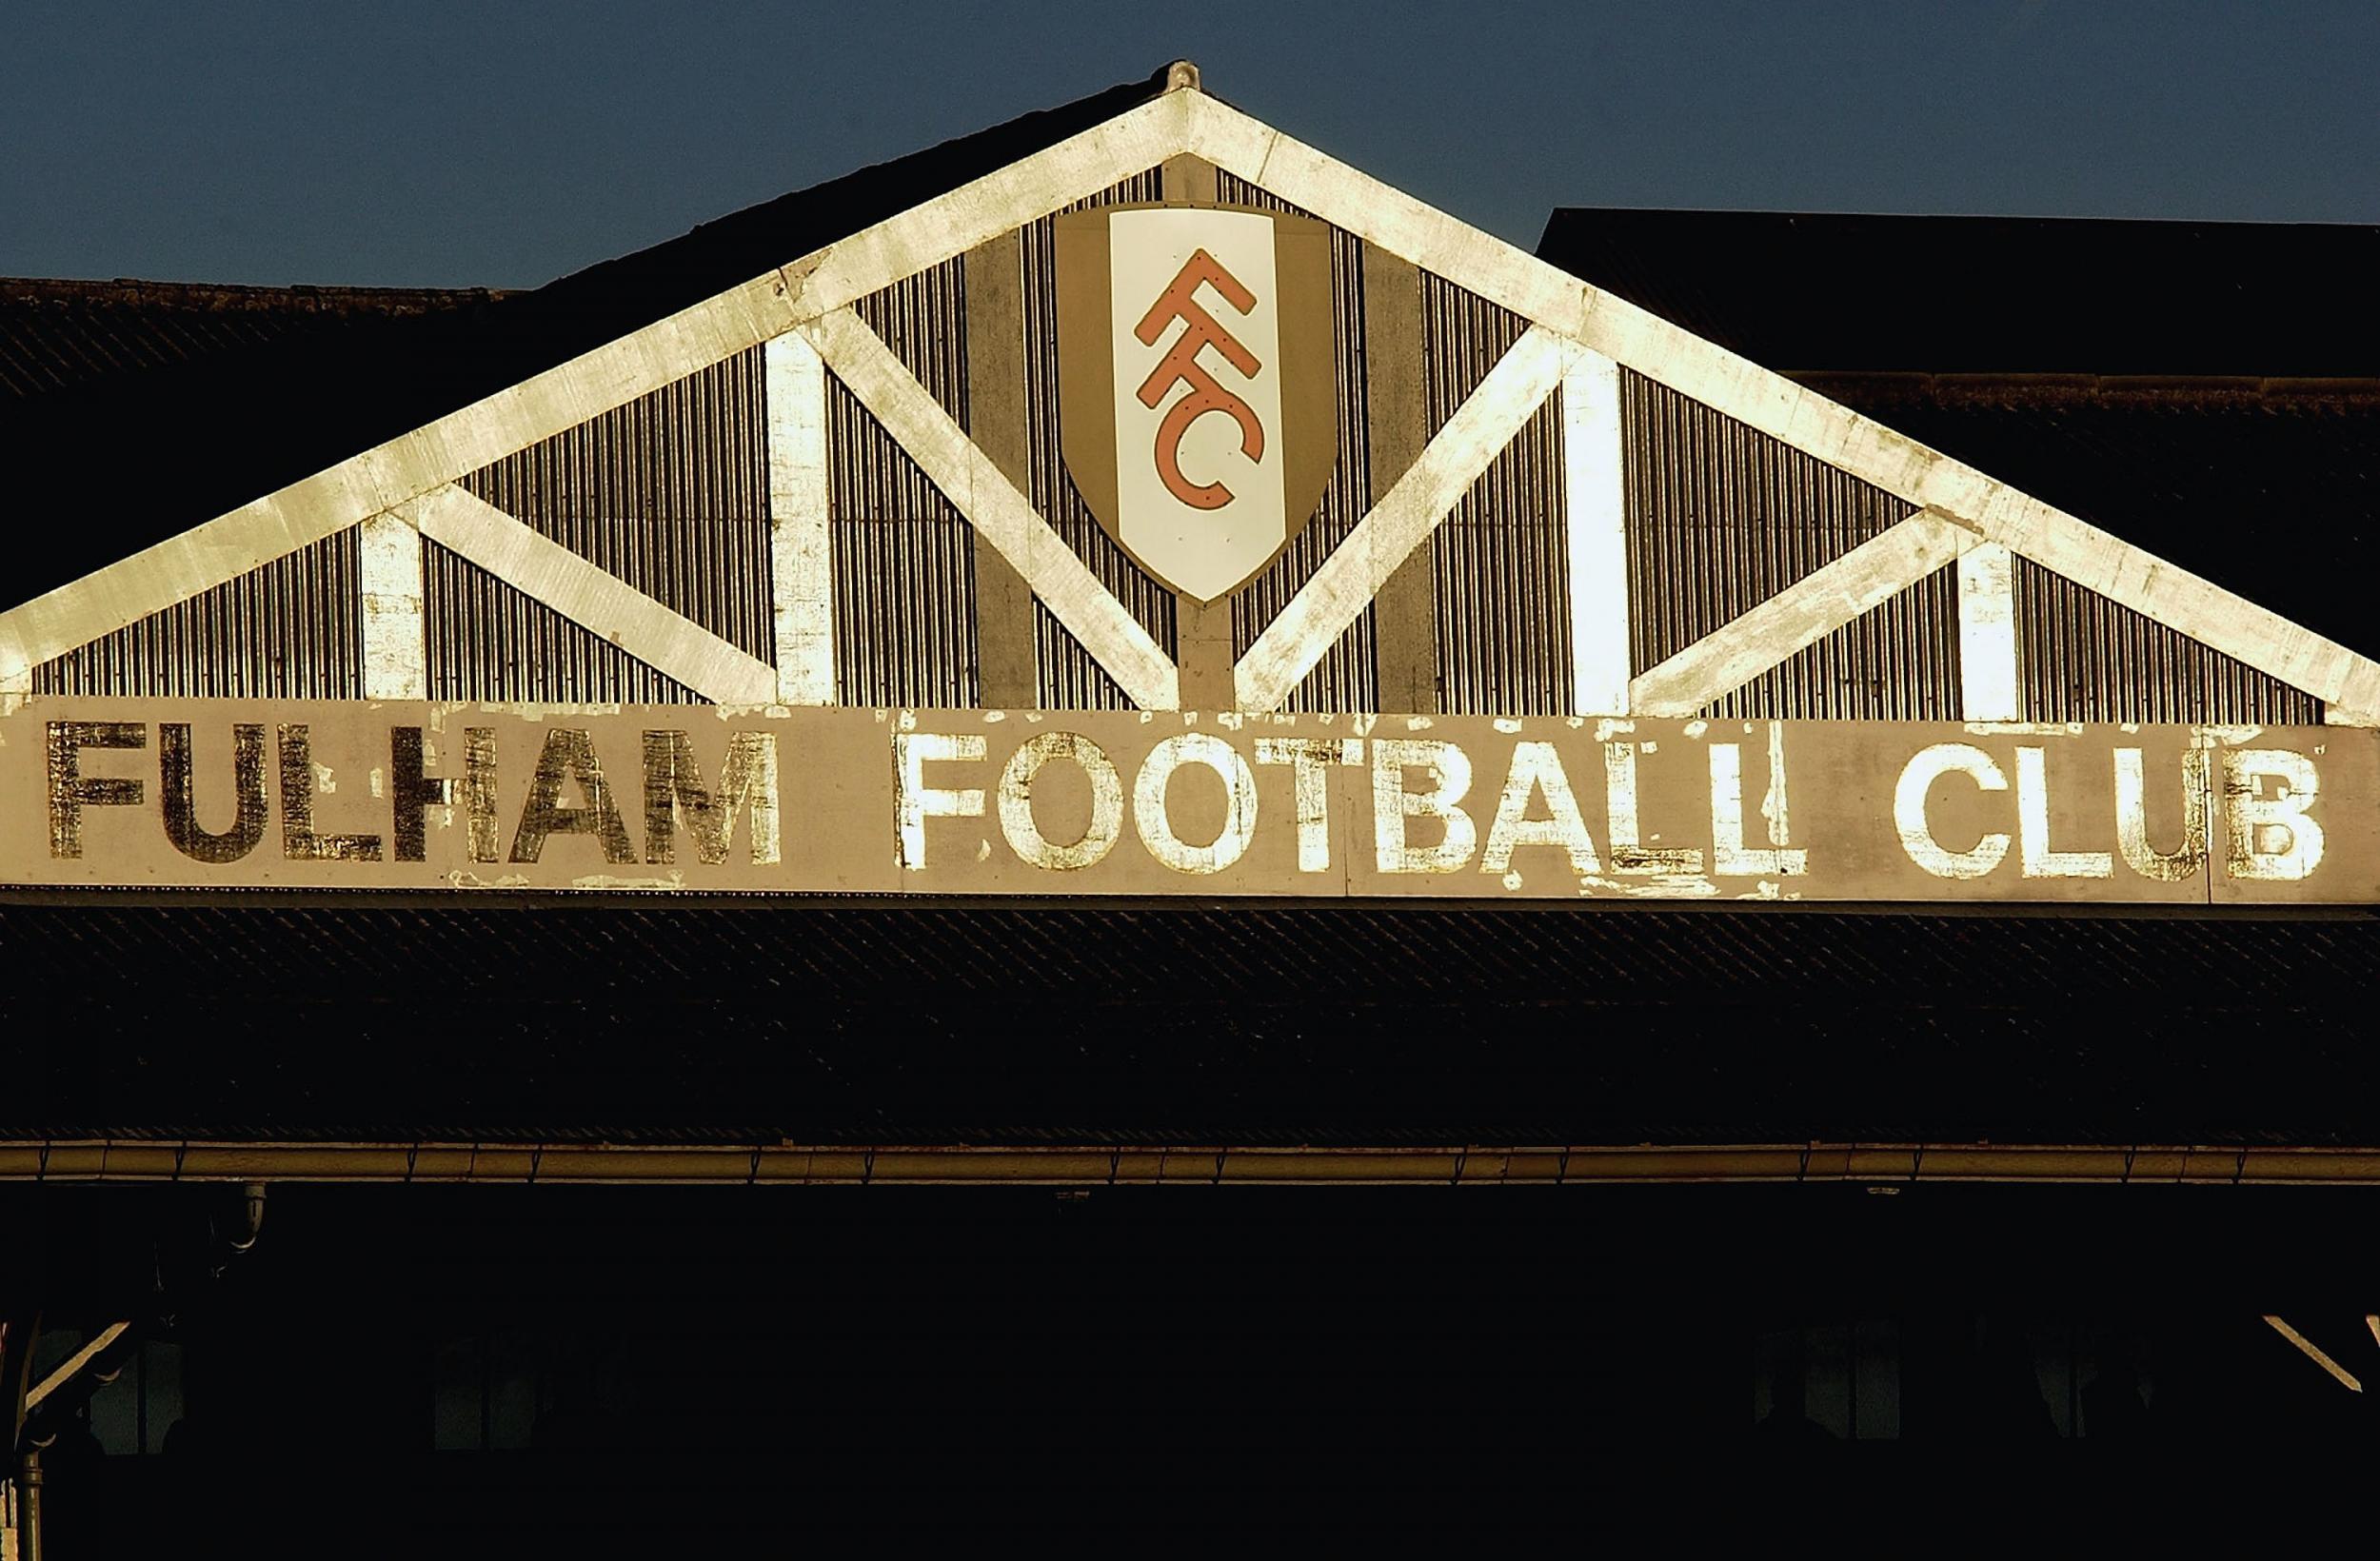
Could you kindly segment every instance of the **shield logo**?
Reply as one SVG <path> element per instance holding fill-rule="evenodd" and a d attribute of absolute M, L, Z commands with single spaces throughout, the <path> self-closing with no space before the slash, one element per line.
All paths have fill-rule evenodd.
<path fill-rule="evenodd" d="M 1064 214 L 1055 224 L 1061 449 L 1073 480 L 1094 515 L 1140 565 L 1174 590 L 1201 603 L 1225 597 L 1258 576 L 1313 514 L 1336 463 L 1338 440 L 1329 228 L 1312 219 L 1235 207 L 1119 207 Z"/>

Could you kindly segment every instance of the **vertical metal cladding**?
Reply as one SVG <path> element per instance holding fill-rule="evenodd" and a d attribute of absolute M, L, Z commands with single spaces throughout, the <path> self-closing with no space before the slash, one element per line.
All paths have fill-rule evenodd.
<path fill-rule="evenodd" d="M 753 348 L 495 463 L 463 480 L 461 485 L 704 627 L 764 661 L 773 656 L 763 358 Z M 429 684 L 440 697 L 508 699 L 545 698 L 571 703 L 697 700 L 696 696 L 544 607 L 432 545 L 426 551 L 426 605 Z M 528 670 L 513 657 L 530 643 L 554 649 L 568 671 Z M 578 642 L 580 636 L 604 648 L 600 654 Z"/>
<path fill-rule="evenodd" d="M 553 703 L 704 703 L 702 696 L 625 652 L 616 645 L 452 552 L 426 541 L 423 543 L 428 695 L 434 701 Z"/>
<path fill-rule="evenodd" d="M 1031 503 L 1169 656 L 1178 653 L 1174 594 L 1136 565 L 1101 526 L 1083 503 L 1065 469 L 1060 442 L 1054 223 L 1046 217 L 1025 227 L 1021 234 L 1026 420 Z M 1035 611 L 1039 700 L 1043 708 L 1131 709 L 1131 701 L 1037 599 Z M 1161 170 L 1152 168 L 1066 208 L 1071 210 L 1123 204 L 1157 203 L 1162 199 Z"/>
<path fill-rule="evenodd" d="M 1439 673 L 1444 708 L 1453 713 L 1570 714 L 1573 701 L 1560 410 L 1558 393 L 1530 420 L 1462 499 L 1436 535 L 1435 561 Z M 1422 276 L 1422 327 L 1428 426 L 1434 437 L 1526 328 L 1522 318 L 1425 270 Z"/>
<path fill-rule="evenodd" d="M 1705 716 L 1751 719 L 1950 720 L 1960 716 L 1959 644 L 1955 567 L 1944 567 L 1704 709 Z"/>
<path fill-rule="evenodd" d="M 357 699 L 363 694 L 358 532 L 351 527 L 34 668 L 31 686 L 35 693 L 169 697 Z"/>
<path fill-rule="evenodd" d="M 1905 518 L 1914 506 L 1639 374 L 1621 370 L 1632 663 L 1638 672 L 1649 669 Z M 1752 719 L 1955 719 L 1959 713 L 1957 603 L 1954 572 L 1945 568 L 1713 704 L 1706 714 Z"/>
<path fill-rule="evenodd" d="M 849 704 L 964 707 L 978 704 L 973 536 L 966 521 L 846 387 L 829 375 L 827 431 L 838 698 Z M 856 309 L 946 411 L 963 425 L 967 421 L 964 259 L 961 256 L 861 299 Z"/>
<path fill-rule="evenodd" d="M 1354 234 L 1331 228 L 1334 355 L 1339 449 L 1330 481 L 1314 514 L 1271 565 L 1232 599 L 1235 655 L 1243 655 L 1370 509 L 1372 495 L 1363 344 L 1363 245 Z M 1290 711 L 1370 711 L 1378 707 L 1374 610 L 1368 605 L 1282 704 Z M 1311 214 L 1228 172 L 1218 170 L 1218 196 L 1223 202 L 1299 216 Z"/>
<path fill-rule="evenodd" d="M 2014 560 L 2013 577 L 2021 695 L 2026 720 L 2063 721 L 2206 722 L 2251 724 L 2320 723 L 2323 701 L 2021 557 Z"/>
<path fill-rule="evenodd" d="M 853 307 L 950 416 L 964 425 L 967 419 L 965 311 L 965 257 L 960 255 L 860 299 Z"/>
<path fill-rule="evenodd" d="M 843 383 L 830 374 L 827 384 L 827 440 L 834 576 L 837 686 L 840 702 L 858 705 L 970 707 L 978 704 L 972 532 L 963 518 Z"/>

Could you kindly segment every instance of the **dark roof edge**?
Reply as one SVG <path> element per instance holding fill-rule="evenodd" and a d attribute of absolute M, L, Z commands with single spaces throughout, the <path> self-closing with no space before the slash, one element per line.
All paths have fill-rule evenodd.
<path fill-rule="evenodd" d="M 658 259 L 683 251 L 737 251 L 756 234 L 776 229 L 792 213 L 809 208 L 846 211 L 849 221 L 819 224 L 805 247 L 721 277 L 717 285 L 697 296 L 680 298 L 653 320 L 759 276 L 771 266 L 784 265 L 1120 115 L 1171 89 L 1172 62 L 1145 79 L 1120 84 L 1057 107 L 1041 109 L 747 207 L 693 227 L 675 239 L 588 266 L 533 289 L 524 297 L 542 301 L 644 280 Z"/>
<path fill-rule="evenodd" d="M 0 305 L 90 305 L 215 313 L 398 312 L 471 304 L 512 296 L 518 289 L 477 287 L 405 287 L 303 284 L 283 286 L 165 281 L 134 278 L 90 279 L 0 277 Z"/>
<path fill-rule="evenodd" d="M 2063 214 L 1996 214 L 1977 212 L 1898 212 L 1840 209 L 1806 210 L 1774 207 L 1731 207 L 1561 205 L 1549 211 L 1547 229 L 1575 213 L 1597 215 L 1781 220 L 1824 223 L 1854 222 L 1885 224 L 1926 223 L 2114 229 L 2120 228 L 2153 229 L 2210 228 L 2239 232 L 2323 230 L 2380 232 L 2380 224 L 2352 222 L 2274 222 L 2254 220 L 2179 217 L 2110 217 Z"/>
<path fill-rule="evenodd" d="M 2380 401 L 2380 377 L 2254 376 L 1901 371 L 1787 367 L 1776 371 L 1815 389 L 1834 387 L 1874 395 L 1968 400 L 2003 400 L 2043 405 L 2069 405 L 2080 402 L 2148 401 L 2166 406 L 2203 405 L 2251 402 L 2335 402 L 2361 406 Z"/>

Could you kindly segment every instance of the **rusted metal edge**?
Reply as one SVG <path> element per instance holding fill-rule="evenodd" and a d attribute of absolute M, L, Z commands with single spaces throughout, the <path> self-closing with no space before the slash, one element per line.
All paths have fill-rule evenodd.
<path fill-rule="evenodd" d="M 899 1145 L 701 1145 L 219 1142 L 145 1139 L 0 1142 L 0 1181 L 89 1182 L 254 1181 L 627 1184 L 1392 1185 L 1639 1184 L 1702 1182 L 1947 1182 L 2330 1185 L 2380 1184 L 2380 1148 L 1894 1144 L 1795 1144 L 1650 1147 L 1283 1148 L 1202 1145 L 1013 1148 Z"/>

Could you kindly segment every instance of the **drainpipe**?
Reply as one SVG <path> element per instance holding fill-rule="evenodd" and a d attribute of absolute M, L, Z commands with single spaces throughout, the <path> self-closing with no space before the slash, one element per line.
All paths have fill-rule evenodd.
<path fill-rule="evenodd" d="M 265 1214 L 268 1186 L 261 1182 L 249 1182 L 244 1185 L 243 1214 L 244 1223 L 227 1242 L 233 1253 L 246 1253 L 253 1247 L 260 1234 Z"/>
<path fill-rule="evenodd" d="M 29 1445 L 22 1452 L 15 1476 L 16 1507 L 15 1561 L 42 1561 L 42 1511 L 41 1504 L 43 1477 L 38 1448 Z"/>

